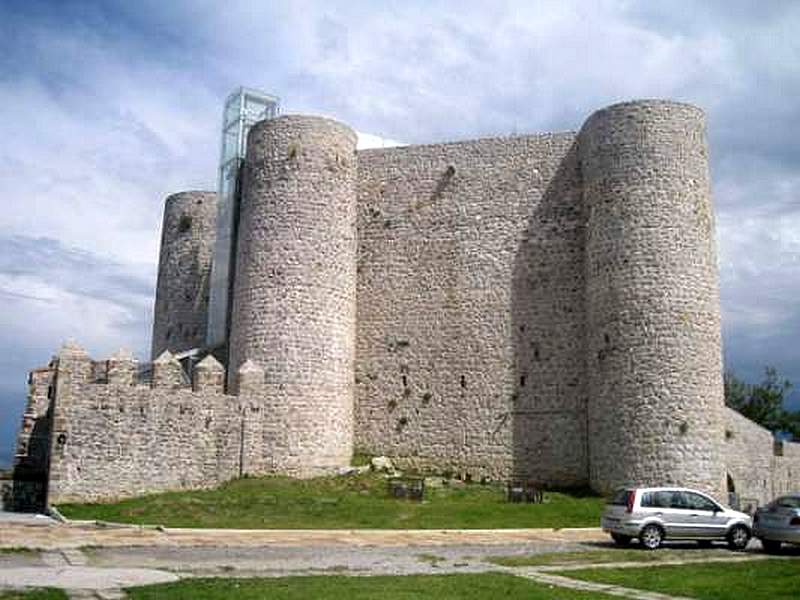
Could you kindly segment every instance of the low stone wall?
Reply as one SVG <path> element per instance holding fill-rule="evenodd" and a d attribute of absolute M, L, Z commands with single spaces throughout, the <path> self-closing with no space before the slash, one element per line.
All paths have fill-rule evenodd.
<path fill-rule="evenodd" d="M 752 509 L 767 503 L 776 497 L 787 492 L 800 490 L 800 444 L 796 443 L 776 441 L 772 433 L 733 410 L 726 407 L 725 416 L 726 424 L 724 449 L 728 480 L 728 492 L 735 495 L 742 510 Z"/>

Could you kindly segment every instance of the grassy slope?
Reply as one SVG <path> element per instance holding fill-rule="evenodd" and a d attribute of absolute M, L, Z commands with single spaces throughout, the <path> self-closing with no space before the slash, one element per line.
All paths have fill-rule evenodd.
<path fill-rule="evenodd" d="M 544 505 L 507 504 L 502 488 L 473 484 L 427 490 L 424 503 L 388 498 L 385 478 L 374 474 L 364 475 L 298 480 L 280 477 L 250 478 L 233 481 L 213 490 L 165 493 L 126 500 L 111 504 L 60 505 L 59 509 L 67 518 L 100 520 L 181 527 L 251 528 L 285 528 L 292 529 L 315 528 L 478 528 L 571 527 L 593 527 L 598 525 L 603 502 L 600 497 L 548 493 Z"/>
<path fill-rule="evenodd" d="M 422 598 L 434 600 L 472 600 L 492 598 L 501 598 L 505 600 L 535 600 L 602 599 L 608 596 L 547 587 L 522 578 L 500 573 L 424 576 L 382 576 L 364 577 L 324 576 L 269 579 L 191 579 L 175 583 L 129 589 L 128 593 L 132 600 L 190 600 L 253 600 L 265 598 L 276 600 L 346 599 L 351 600 L 408 600 Z"/>
<path fill-rule="evenodd" d="M 795 599 L 800 596 L 800 559 L 773 560 L 745 562 L 674 566 L 649 566 L 645 568 L 613 569 L 592 569 L 563 572 L 564 576 L 675 595 L 694 597 L 700 600 L 770 600 Z"/>

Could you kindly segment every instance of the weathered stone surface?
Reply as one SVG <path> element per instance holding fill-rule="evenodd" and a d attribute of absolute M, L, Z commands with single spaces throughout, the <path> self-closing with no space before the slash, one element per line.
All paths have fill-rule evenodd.
<path fill-rule="evenodd" d="M 179 388 L 186 386 L 186 378 L 181 364 L 173 354 L 168 350 L 164 350 L 152 364 L 152 387 L 157 388 Z"/>
<path fill-rule="evenodd" d="M 210 354 L 209 354 L 195 366 L 192 379 L 192 388 L 194 392 L 208 392 L 220 394 L 224 392 L 225 384 L 225 369 L 223 365 Z"/>
<path fill-rule="evenodd" d="M 800 488 L 800 443 L 782 442 L 775 439 L 772 433 L 729 408 L 725 408 L 724 414 L 725 422 L 724 463 L 726 468 L 727 492 L 734 495 L 741 509 L 763 505 L 779 495 L 791 492 L 797 492 Z"/>
<path fill-rule="evenodd" d="M 385 454 L 401 467 L 448 472 L 468 478 L 504 478 L 516 474 L 556 485 L 578 485 L 586 483 L 584 331 L 584 220 L 573 132 L 479 140 L 359 152 L 359 230 L 356 380 L 356 446 L 371 454 Z"/>
<path fill-rule="evenodd" d="M 237 372 L 237 389 L 239 394 L 249 393 L 260 394 L 263 392 L 265 384 L 265 373 L 264 368 L 249 359 L 241 364 Z"/>
<path fill-rule="evenodd" d="M 168 197 L 165 203 L 154 317 L 151 357 L 155 358 L 167 348 L 175 353 L 205 346 L 210 272 L 216 230 L 217 204 L 216 193 L 204 191 L 188 191 L 174 194 Z"/>
<path fill-rule="evenodd" d="M 394 471 L 394 467 L 391 460 L 384 456 L 379 456 L 377 457 L 373 457 L 370 462 L 370 465 L 373 470 L 381 472 L 389 472 Z"/>
<path fill-rule="evenodd" d="M 125 349 L 120 349 L 107 361 L 106 370 L 108 383 L 120 385 L 134 385 L 137 373 L 137 362 L 129 350 Z"/>
<path fill-rule="evenodd" d="M 588 430 L 591 486 L 603 491 L 628 484 L 684 485 L 721 495 L 724 479 L 721 453 L 723 396 L 718 280 L 704 115 L 697 107 L 666 101 L 643 101 L 615 105 L 592 114 L 578 137 L 586 228 L 586 371 L 588 375 Z"/>
<path fill-rule="evenodd" d="M 266 372 L 265 401 L 277 404 L 279 413 L 274 418 L 290 423 L 285 437 L 271 446 L 270 455 L 282 471 L 305 475 L 348 465 L 352 454 L 353 434 L 353 369 L 355 346 L 356 276 L 356 136 L 349 127 L 328 119 L 293 115 L 267 120 L 255 125 L 249 134 L 240 220 L 230 348 L 230 373 L 234 373 L 245 359 L 255 360 Z"/>

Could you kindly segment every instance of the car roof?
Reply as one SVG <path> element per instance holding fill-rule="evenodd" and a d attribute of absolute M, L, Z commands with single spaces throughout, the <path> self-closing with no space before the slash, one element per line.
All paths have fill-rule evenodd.
<path fill-rule="evenodd" d="M 678 491 L 683 492 L 690 492 L 700 494 L 705 496 L 714 497 L 709 494 L 705 492 L 691 488 L 682 487 L 676 486 L 666 486 L 664 487 L 645 487 L 629 488 L 631 489 L 643 492 L 660 492 L 658 491 L 674 492 Z"/>

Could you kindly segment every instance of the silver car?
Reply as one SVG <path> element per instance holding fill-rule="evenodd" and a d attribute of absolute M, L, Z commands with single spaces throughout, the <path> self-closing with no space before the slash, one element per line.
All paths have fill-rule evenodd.
<path fill-rule="evenodd" d="M 752 523 L 748 515 L 723 506 L 708 495 L 692 489 L 667 487 L 631 488 L 619 490 L 606 507 L 602 519 L 602 527 L 617 544 L 624 545 L 636 537 L 645 549 L 657 549 L 665 539 L 674 540 L 695 540 L 708 545 L 714 540 L 726 540 L 731 549 L 743 550 L 750 540 Z"/>
<path fill-rule="evenodd" d="M 760 539 L 765 551 L 770 552 L 778 551 L 783 543 L 800 544 L 800 493 L 783 495 L 763 507 L 758 508 L 753 518 L 754 528 L 754 536 Z"/>

